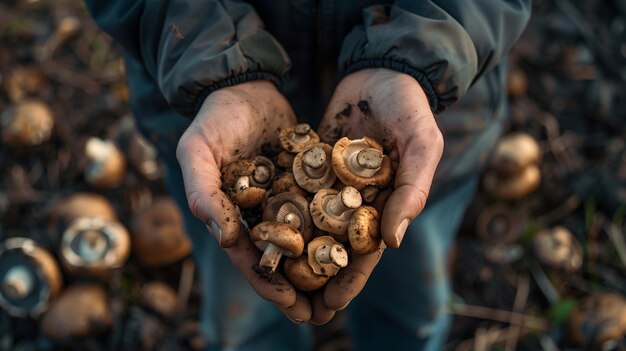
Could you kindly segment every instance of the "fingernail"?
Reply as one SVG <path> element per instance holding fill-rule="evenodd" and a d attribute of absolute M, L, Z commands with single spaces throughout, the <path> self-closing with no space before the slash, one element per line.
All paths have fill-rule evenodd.
<path fill-rule="evenodd" d="M 298 324 L 302 324 L 304 321 L 300 319 L 294 318 L 292 318 L 288 316 L 286 317 L 293 323 Z"/>
<path fill-rule="evenodd" d="M 341 311 L 347 308 L 347 306 L 351 303 L 353 299 L 350 299 L 347 303 L 336 310 L 337 311 Z"/>
<path fill-rule="evenodd" d="M 212 236 L 221 244 L 222 232 L 221 228 L 219 227 L 215 221 L 211 220 L 209 220 L 207 226 L 206 224 L 207 229 Z"/>
<path fill-rule="evenodd" d="M 401 243 L 408 227 L 409 223 L 409 219 L 404 219 L 399 226 L 396 231 L 394 235 L 398 248 Z"/>

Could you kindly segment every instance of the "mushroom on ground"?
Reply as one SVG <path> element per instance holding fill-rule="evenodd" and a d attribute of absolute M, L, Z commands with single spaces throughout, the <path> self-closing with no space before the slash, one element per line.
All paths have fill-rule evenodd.
<path fill-rule="evenodd" d="M 293 164 L 293 173 L 296 181 L 300 187 L 314 194 L 321 189 L 327 188 L 331 188 L 337 178 L 331 165 L 332 149 L 330 145 L 321 143 L 308 146 L 301 152 L 296 155 Z"/>
<path fill-rule="evenodd" d="M 345 137 L 338 141 L 333 148 L 332 155 L 332 162 L 333 168 L 338 178 L 346 185 L 351 186 L 360 191 L 368 186 L 372 186 L 381 189 L 386 187 L 390 184 L 393 174 L 391 160 L 383 154 L 383 147 L 374 140 L 368 137 L 362 139 L 350 140 Z M 376 196 L 368 196 L 368 198 L 372 198 Z"/>
<path fill-rule="evenodd" d="M 162 282 L 154 281 L 145 284 L 142 288 L 139 295 L 139 303 L 149 309 L 164 317 L 171 319 L 175 317 L 178 312 L 177 294 L 169 285 Z"/>
<path fill-rule="evenodd" d="M 266 194 L 266 188 L 252 185 L 255 184 L 264 183 L 268 172 L 266 166 L 260 166 L 263 170 L 257 173 L 257 166 L 253 160 L 240 160 L 232 163 L 225 167 L 222 171 L 222 184 L 224 189 L 233 202 L 242 208 L 247 209 L 252 208 L 260 204 L 263 200 Z M 271 181 L 272 176 L 268 177 Z M 256 176 L 258 179 L 254 179 Z"/>
<path fill-rule="evenodd" d="M 594 346 L 598 349 L 604 349 L 604 344 L 617 342 L 623 339 L 626 334 L 626 299 L 621 295 L 614 293 L 595 293 L 584 300 L 574 309 L 568 318 L 566 328 L 570 341 L 576 346 Z"/>
<path fill-rule="evenodd" d="M 150 180 L 157 180 L 161 175 L 156 147 L 141 134 L 137 128 L 134 118 L 130 115 L 124 115 L 116 125 L 109 130 L 109 133 L 127 156 L 129 164 L 145 177 Z"/>
<path fill-rule="evenodd" d="M 506 135 L 496 144 L 491 161 L 490 167 L 500 173 L 505 174 L 515 174 L 520 173 L 528 166 L 539 163 L 541 156 L 541 150 L 537 142 L 529 134 L 519 132 Z"/>
<path fill-rule="evenodd" d="M 308 259 L 308 255 L 303 255 L 298 258 L 289 258 L 285 260 L 284 269 L 285 276 L 294 286 L 296 288 L 302 291 L 311 291 L 319 289 L 326 284 L 330 277 L 328 275 L 320 274 L 316 274 L 309 263 Z"/>
<path fill-rule="evenodd" d="M 296 182 L 295 178 L 293 174 L 289 172 L 284 172 L 275 178 L 272 184 L 271 192 L 274 196 L 284 192 L 291 192 L 296 193 L 302 196 L 306 196 L 307 192 L 299 187 Z"/>
<path fill-rule="evenodd" d="M 523 70 L 517 67 L 513 67 L 509 72 L 507 82 L 507 91 L 509 96 L 513 98 L 518 98 L 525 95 L 528 89 L 528 79 L 526 75 Z"/>
<path fill-rule="evenodd" d="M 348 236 L 351 247 L 354 253 L 359 254 L 369 254 L 374 252 L 379 248 L 381 239 L 379 232 L 379 225 L 378 212 L 373 207 L 367 206 L 362 206 L 355 210 L 351 217 L 348 229 Z"/>
<path fill-rule="evenodd" d="M 100 218 L 111 221 L 117 221 L 117 216 L 114 207 L 108 199 L 100 195 L 92 193 L 76 193 L 69 196 L 56 205 L 51 214 L 51 218 L 58 231 L 62 232 L 75 220 L 79 218 Z"/>
<path fill-rule="evenodd" d="M 362 202 L 361 196 L 358 190 L 351 186 L 347 186 L 340 191 L 333 189 L 322 189 L 315 195 L 310 205 L 310 212 L 315 225 L 319 228 L 325 231 L 340 235 L 345 235 L 347 231 L 351 216 L 355 209 L 361 206 Z"/>
<path fill-rule="evenodd" d="M 41 327 L 44 334 L 49 338 L 55 341 L 62 342 L 68 342 L 72 339 L 92 335 L 101 334 L 107 331 L 112 325 L 112 316 L 106 294 L 103 288 L 98 285 L 86 284 L 74 285 L 67 288 L 44 315 L 41 320 Z"/>
<path fill-rule="evenodd" d="M 313 222 L 309 210 L 309 202 L 302 196 L 295 193 L 287 192 L 282 193 L 272 197 L 268 200 L 263 212 L 263 220 L 290 224 L 299 231 L 303 238 L 305 243 L 309 241 L 312 235 L 313 229 Z"/>
<path fill-rule="evenodd" d="M 50 139 L 54 124 L 54 120 L 50 111 L 46 105 L 38 101 L 31 100 L 19 103 L 5 111 L 0 116 L 0 127 L 2 127 L 2 136 L 1 141 L 9 145 L 17 147 L 38 145 Z"/>
<path fill-rule="evenodd" d="M 158 267 L 172 264 L 188 256 L 191 251 L 191 243 L 185 231 L 184 226 L 182 213 L 176 204 L 172 199 L 165 197 L 155 199 L 152 205 L 134 217 L 131 227 L 132 243 L 133 253 L 142 264 L 149 267 Z"/>
<path fill-rule="evenodd" d="M 534 249 L 537 258 L 544 264 L 550 267 L 561 269 L 568 271 L 576 271 L 581 268 L 583 261 L 583 251 L 581 245 L 567 228 L 558 226 L 551 229 L 545 229 L 538 232 L 533 239 Z"/>
<path fill-rule="evenodd" d="M 476 232 L 478 237 L 484 241 L 493 244 L 509 244 L 515 242 L 521 234 L 521 232 L 518 218 L 512 212 L 510 208 L 502 203 L 495 203 L 484 208 L 478 216 L 476 223 Z"/>
<path fill-rule="evenodd" d="M 488 171 L 485 175 L 483 181 L 483 185 L 486 191 L 492 196 L 509 201 L 521 200 L 534 191 L 539 187 L 541 179 L 541 174 L 539 168 L 535 165 L 530 165 L 524 169 L 521 173 L 508 175 L 504 176 L 493 170 Z"/>
<path fill-rule="evenodd" d="M 309 243 L 307 247 L 308 262 L 314 273 L 323 275 L 332 276 L 336 275 L 340 269 L 347 266 L 348 262 L 348 254 L 344 246 L 336 241 L 331 236 L 322 236 L 316 238 Z"/>
<path fill-rule="evenodd" d="M 304 249 L 304 240 L 302 236 L 294 226 L 284 223 L 266 221 L 260 223 L 253 228 L 250 233 L 250 237 L 252 241 L 258 248 L 264 252 L 259 264 L 265 268 L 272 272 L 276 270 L 282 256 L 291 257 L 299 257 L 302 253 Z"/>
<path fill-rule="evenodd" d="M 60 248 L 60 260 L 65 269 L 72 274 L 92 276 L 104 276 L 111 270 L 122 266 L 127 260 L 130 253 L 130 240 L 128 232 L 122 224 L 116 221 L 104 219 L 100 217 L 82 217 L 73 221 L 63 233 Z"/>
<path fill-rule="evenodd" d="M 94 187 L 107 189 L 119 186 L 122 182 L 126 173 L 126 159 L 114 142 L 100 139 L 95 137 L 90 137 L 85 145 L 85 153 L 89 161 L 84 171 L 85 180 Z"/>
<path fill-rule="evenodd" d="M 3 89 L 11 101 L 16 102 L 22 101 L 26 98 L 41 92 L 41 91 L 46 85 L 46 76 L 42 70 L 37 66 L 24 66 L 22 67 L 13 67 L 4 75 L 2 81 Z"/>
<path fill-rule="evenodd" d="M 17 317 L 24 317 L 29 316 L 36 318 L 47 309 L 50 302 L 57 296 L 61 289 L 62 283 L 61 273 L 53 257 L 49 252 L 38 245 L 31 239 L 17 237 L 6 240 L 0 249 L 0 306 L 12 316 Z"/>
<path fill-rule="evenodd" d="M 291 153 L 299 153 L 306 147 L 309 145 L 320 143 L 320 137 L 312 129 L 309 125 L 302 123 L 304 124 L 299 124 L 293 127 L 282 129 L 279 134 L 279 138 L 282 148 Z"/>

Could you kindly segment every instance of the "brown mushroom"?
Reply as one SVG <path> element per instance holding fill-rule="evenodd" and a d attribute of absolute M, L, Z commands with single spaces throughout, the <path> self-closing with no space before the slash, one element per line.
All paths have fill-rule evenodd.
<path fill-rule="evenodd" d="M 340 235 L 345 235 L 347 231 L 351 216 L 355 209 L 361 206 L 362 202 L 361 196 L 357 189 L 348 186 L 339 191 L 332 189 L 322 189 L 315 195 L 310 205 L 310 210 L 311 216 L 316 226 L 322 230 Z"/>
<path fill-rule="evenodd" d="M 51 137 L 54 120 L 50 111 L 46 105 L 41 102 L 32 100 L 19 103 L 5 111 L 0 116 L 0 127 L 2 127 L 2 141 L 9 145 L 16 147 L 38 145 L 46 141 Z"/>
<path fill-rule="evenodd" d="M 522 173 L 503 176 L 492 170 L 488 171 L 483 178 L 483 187 L 490 195 L 504 200 L 511 201 L 521 200 L 533 192 L 539 187 L 541 180 L 541 174 L 539 168 L 535 165 L 530 165 L 523 170 Z"/>
<path fill-rule="evenodd" d="M 27 66 L 23 67 L 14 67 L 5 74 L 2 81 L 4 90 L 11 101 L 16 102 L 22 101 L 29 96 L 39 93 L 46 85 L 46 77 L 43 71 L 37 66 Z"/>
<path fill-rule="evenodd" d="M 249 178 L 250 186 L 266 189 L 266 190 L 270 188 L 275 174 L 275 167 L 271 160 L 265 157 L 261 156 L 257 156 L 251 160 L 255 166 L 254 173 L 253 171 L 252 177 Z"/>
<path fill-rule="evenodd" d="M 308 124 L 299 124 L 293 127 L 287 128 L 280 131 L 279 138 L 282 148 L 291 153 L 300 153 L 307 145 L 316 144 L 320 142 L 320 138 L 312 129 Z"/>
<path fill-rule="evenodd" d="M 81 217 L 72 222 L 62 235 L 60 251 L 60 260 L 65 269 L 72 274 L 104 277 L 111 270 L 122 266 L 126 261 L 130 252 L 130 239 L 126 228 L 118 222 L 104 219 L 99 217 Z"/>
<path fill-rule="evenodd" d="M 541 150 L 537 142 L 529 134 L 518 132 L 504 136 L 496 145 L 492 157 L 490 167 L 500 173 L 505 174 L 517 174 L 523 172 L 526 167 L 539 163 L 541 156 Z"/>
<path fill-rule="evenodd" d="M 338 141 L 333 148 L 332 157 L 332 162 L 333 168 L 338 178 L 346 185 L 355 187 L 359 192 L 368 186 L 374 186 L 378 188 L 384 188 L 388 186 L 392 180 L 393 172 L 390 158 L 384 155 L 382 146 L 372 139 L 366 136 L 362 139 L 350 140 L 344 137 Z"/>
<path fill-rule="evenodd" d="M 281 167 L 285 169 L 291 169 L 293 165 L 293 163 L 296 154 L 288 152 L 289 151 L 282 151 L 277 155 L 276 160 L 276 164 L 280 167 Z"/>
<path fill-rule="evenodd" d="M 271 191 L 273 195 L 277 195 L 284 192 L 291 192 L 296 193 L 302 196 L 306 196 L 307 192 L 299 187 L 296 182 L 293 174 L 289 172 L 284 172 L 275 178 L 272 185 Z"/>
<path fill-rule="evenodd" d="M 145 283 L 141 290 L 138 299 L 141 305 L 149 309 L 166 318 L 173 319 L 178 312 L 177 292 L 167 284 L 157 281 Z"/>
<path fill-rule="evenodd" d="M 59 342 L 69 342 L 73 339 L 90 335 L 104 334 L 112 325 L 112 315 L 106 293 L 103 288 L 98 285 L 88 284 L 81 284 L 68 287 L 43 316 L 41 320 L 41 327 L 44 335 L 53 340 Z"/>
<path fill-rule="evenodd" d="M 161 176 L 161 172 L 157 155 L 157 151 L 154 145 L 148 141 L 138 130 L 134 118 L 130 115 L 124 115 L 116 125 L 109 130 L 109 134 L 124 152 L 127 157 L 129 164 L 145 177 L 150 180 L 156 180 Z"/>
<path fill-rule="evenodd" d="M 514 214 L 508 206 L 502 203 L 495 203 L 484 208 L 478 216 L 476 223 L 476 233 L 479 238 L 486 242 L 494 244 L 498 243 L 503 244 L 509 244 L 515 242 L 521 234 L 521 230 L 518 217 Z"/>
<path fill-rule="evenodd" d="M 295 193 L 288 192 L 284 192 L 269 199 L 263 213 L 263 220 L 290 224 L 299 231 L 303 238 L 305 243 L 311 239 L 313 228 L 313 222 L 309 210 L 309 202 L 302 196 Z"/>
<path fill-rule="evenodd" d="M 24 317 L 29 316 L 36 318 L 47 309 L 50 302 L 59 294 L 62 284 L 62 278 L 61 273 L 52 255 L 29 238 L 15 237 L 6 240 L 0 249 L 0 306 L 12 316 L 17 317 Z"/>
<path fill-rule="evenodd" d="M 272 272 L 276 269 L 280 260 L 283 255 L 287 257 L 299 257 L 302 253 L 304 249 L 304 241 L 302 236 L 294 226 L 284 223 L 266 221 L 260 223 L 254 227 L 250 233 L 250 237 L 252 241 L 260 250 L 264 252 L 259 264 Z"/>
<path fill-rule="evenodd" d="M 583 261 L 583 252 L 581 244 L 577 241 L 573 234 L 565 227 L 558 226 L 551 229 L 545 229 L 538 232 L 533 239 L 534 250 L 536 255 L 540 262 L 550 267 L 560 269 L 567 271 L 576 271 L 581 268 Z"/>
<path fill-rule="evenodd" d="M 373 207 L 367 206 L 362 206 L 355 210 L 351 217 L 348 229 L 348 236 L 351 248 L 355 254 L 369 254 L 375 252 L 379 247 L 380 241 L 378 212 Z"/>
<path fill-rule="evenodd" d="M 262 202 L 266 194 L 266 189 L 261 187 L 253 186 L 259 181 L 262 182 L 266 179 L 266 171 L 256 173 L 256 165 L 253 160 L 240 160 L 232 163 L 225 167 L 222 171 L 222 184 L 225 191 L 229 196 L 233 202 L 242 208 L 247 209 L 255 207 Z M 257 182 L 252 178 L 256 176 L 260 177 Z"/>
<path fill-rule="evenodd" d="M 509 73 L 507 83 L 507 91 L 509 96 L 513 98 L 518 98 L 525 95 L 527 91 L 528 87 L 528 79 L 526 75 L 522 69 L 515 67 L 510 70 Z"/>
<path fill-rule="evenodd" d="M 321 143 L 308 146 L 301 152 L 296 155 L 293 164 L 293 174 L 298 185 L 302 188 L 314 194 L 321 189 L 332 187 L 336 179 L 336 176 L 333 170 L 330 162 L 332 155 L 332 148 L 330 145 Z"/>
<path fill-rule="evenodd" d="M 95 137 L 91 137 L 85 144 L 85 153 L 89 161 L 84 171 L 85 180 L 94 187 L 108 189 L 118 187 L 122 182 L 126 173 L 126 159 L 117 146 L 112 141 L 104 140 Z"/>
<path fill-rule="evenodd" d="M 133 253 L 143 265 L 151 267 L 158 267 L 168 265 L 178 261 L 188 256 L 191 251 L 191 243 L 185 231 L 184 226 L 182 213 L 176 204 L 172 199 L 165 197 L 155 199 L 151 206 L 147 208 L 142 212 L 136 215 L 132 222 L 131 231 Z"/>
<path fill-rule="evenodd" d="M 618 342 L 626 335 L 626 299 L 621 295 L 614 293 L 609 293 L 603 292 L 593 294 L 581 302 L 572 312 L 568 318 L 566 326 L 567 333 L 570 340 L 575 346 L 594 346 L 598 349 L 606 349 L 602 346 L 606 344 Z"/>
<path fill-rule="evenodd" d="M 117 221 L 117 216 L 113 206 L 108 199 L 100 195 L 92 193 L 76 193 L 65 198 L 57 204 L 51 212 L 51 220 L 61 234 L 74 220 L 81 218 L 100 218 L 111 221 Z"/>
<path fill-rule="evenodd" d="M 336 275 L 340 269 L 347 266 L 348 262 L 348 254 L 344 246 L 336 241 L 331 236 L 322 236 L 314 239 L 307 245 L 308 262 L 314 273 L 323 275 L 332 276 Z"/>
<path fill-rule="evenodd" d="M 289 258 L 285 260 L 284 271 L 286 277 L 294 286 L 296 288 L 302 291 L 313 291 L 318 289 L 325 285 L 329 278 L 329 275 L 317 274 L 315 273 L 308 261 L 308 255 L 303 255 L 298 258 Z"/>

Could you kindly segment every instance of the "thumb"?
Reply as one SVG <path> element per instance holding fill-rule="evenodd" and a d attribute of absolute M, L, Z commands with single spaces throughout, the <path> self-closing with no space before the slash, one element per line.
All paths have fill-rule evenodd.
<path fill-rule="evenodd" d="M 424 208 L 428 197 L 435 171 L 443 151 L 443 138 L 439 129 L 435 126 L 433 132 L 425 134 L 421 132 L 409 138 L 407 143 L 398 145 L 399 162 L 395 178 L 395 188 L 388 200 L 383 211 L 381 223 L 381 232 L 382 238 L 387 246 L 393 248 L 398 248 L 410 223 L 419 215 Z"/>
<path fill-rule="evenodd" d="M 230 247 L 237 241 L 237 237 L 240 231 L 239 213 L 228 197 L 221 189 L 221 173 L 212 151 L 200 138 L 194 137 L 190 134 L 184 134 L 180 140 L 177 149 L 177 158 L 181 167 L 188 205 L 192 213 L 207 225 L 207 229 L 212 233 L 222 247 Z"/>

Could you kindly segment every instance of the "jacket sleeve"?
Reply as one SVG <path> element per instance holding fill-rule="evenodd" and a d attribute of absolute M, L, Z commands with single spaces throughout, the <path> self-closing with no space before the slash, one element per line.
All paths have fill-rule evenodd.
<path fill-rule="evenodd" d="M 114 38 L 127 53 L 142 63 L 171 107 L 186 117 L 194 117 L 206 97 L 217 89 L 255 79 L 264 79 L 279 83 L 290 66 L 289 58 L 278 42 L 264 29 L 262 21 L 250 4 L 234 0 L 189 1 L 179 0 L 87 0 L 87 7 L 100 27 Z"/>
<path fill-rule="evenodd" d="M 347 74 L 363 68 L 382 67 L 397 70 L 411 75 L 417 79 L 428 96 L 432 110 L 438 114 L 461 98 L 475 81 L 498 64 L 521 34 L 530 16 L 530 0 L 427 0 L 423 1 L 400 0 L 389 6 L 375 5 L 362 10 L 362 24 L 355 27 L 345 38 L 339 59 L 339 69 Z"/>

